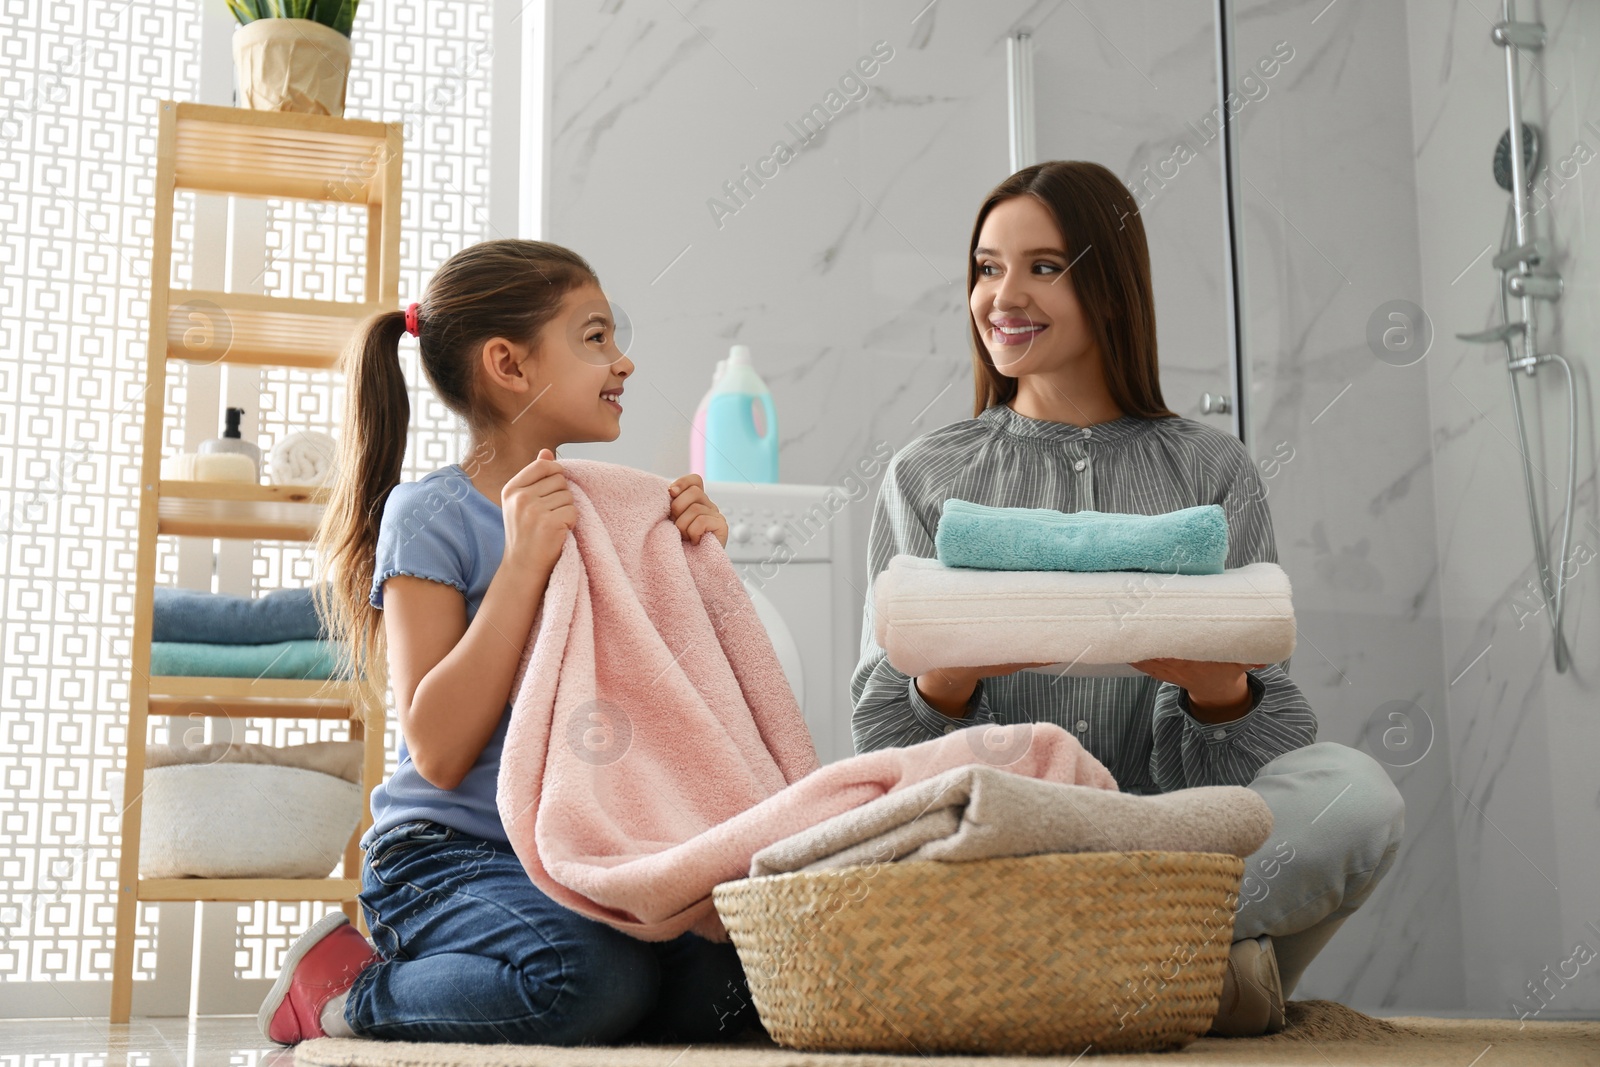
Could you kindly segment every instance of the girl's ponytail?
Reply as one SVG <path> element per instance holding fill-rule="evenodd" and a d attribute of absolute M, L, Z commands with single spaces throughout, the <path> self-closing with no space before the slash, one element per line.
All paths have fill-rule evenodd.
<path fill-rule="evenodd" d="M 341 367 L 346 376 L 345 413 L 330 494 L 316 537 L 317 555 L 329 583 L 317 585 L 315 596 L 331 637 L 344 645 L 350 662 L 381 701 L 385 679 L 371 665 L 383 663 L 381 613 L 368 602 L 380 523 L 386 498 L 400 480 L 411 407 L 399 358 L 399 339 L 406 331 L 405 313 L 395 310 L 372 315 L 356 331 L 342 356 Z"/>

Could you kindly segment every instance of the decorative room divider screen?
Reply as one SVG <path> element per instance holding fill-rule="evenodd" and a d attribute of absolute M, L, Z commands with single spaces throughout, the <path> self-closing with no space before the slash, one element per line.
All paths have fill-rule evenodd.
<path fill-rule="evenodd" d="M 158 100 L 229 103 L 231 25 L 222 5 L 199 0 L 97 4 L 46 0 L 0 8 L 0 81 L 12 95 L 0 102 L 0 544 L 5 560 L 0 596 L 0 1016 L 104 1016 L 109 1000 L 118 826 L 106 775 L 119 765 L 126 713 L 145 354 L 143 348 Z M 433 268 L 458 248 L 486 237 L 515 235 L 519 122 L 517 86 L 520 5 L 501 0 L 385 0 L 360 7 L 346 116 L 405 123 L 400 295 L 419 294 Z M 360 280 L 359 212 L 349 208 L 282 201 L 224 203 L 186 193 L 178 202 L 172 284 L 306 298 L 347 297 Z M 290 941 L 321 909 L 293 902 L 207 903 L 202 944 L 194 944 L 194 904 L 141 904 L 134 1010 L 144 1013 L 251 1010 Z M 167 429 L 169 455 L 216 433 L 219 403 L 243 401 L 264 447 L 296 429 L 335 431 L 343 397 L 335 390 L 306 388 L 317 372 L 173 365 L 166 392 L 168 410 L 190 412 Z M 309 548 L 286 542 L 227 544 L 185 539 L 163 544 L 158 566 L 164 581 L 253 594 L 310 581 Z M 414 422 L 406 478 L 457 459 L 455 422 L 422 386 L 413 348 L 405 350 Z M 251 721 L 236 739 L 284 744 L 334 735 L 332 723 Z M 191 992 L 188 972 L 197 957 L 205 980 Z"/>

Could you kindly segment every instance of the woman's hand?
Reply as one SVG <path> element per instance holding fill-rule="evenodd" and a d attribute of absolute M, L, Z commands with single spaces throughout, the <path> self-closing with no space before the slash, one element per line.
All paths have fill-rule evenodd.
<path fill-rule="evenodd" d="M 1188 692 L 1190 705 L 1196 718 L 1207 723 L 1223 723 L 1243 717 L 1250 709 L 1250 693 L 1246 676 L 1246 669 L 1259 669 L 1267 665 L 1224 662 L 1200 661 L 1172 658 L 1153 658 L 1129 663 L 1133 667 L 1161 680 L 1180 686 Z"/>
<path fill-rule="evenodd" d="M 697 544 L 705 533 L 711 532 L 726 547 L 729 528 L 725 517 L 705 493 L 702 477 L 690 473 L 673 481 L 668 488 L 671 499 L 670 514 L 685 539 Z"/>
<path fill-rule="evenodd" d="M 1028 668 L 1048 666 L 1049 662 L 1023 662 L 979 667 L 945 668 L 932 670 L 917 677 L 916 684 L 918 691 L 929 704 L 943 714 L 961 719 L 966 713 L 966 705 L 981 678 L 1007 676 Z"/>
<path fill-rule="evenodd" d="M 538 457 L 506 482 L 501 494 L 506 540 L 504 559 L 525 566 L 550 569 L 559 557 L 568 533 L 577 523 L 577 514 L 563 468 L 549 448 L 541 450 Z"/>

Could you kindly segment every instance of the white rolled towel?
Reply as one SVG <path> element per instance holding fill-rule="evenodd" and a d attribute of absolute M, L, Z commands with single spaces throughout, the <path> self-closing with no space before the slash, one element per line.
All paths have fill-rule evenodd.
<path fill-rule="evenodd" d="M 332 472 L 337 452 L 336 442 L 331 436 L 315 431 L 295 431 L 277 442 L 269 453 L 268 478 L 273 485 L 321 485 Z"/>
<path fill-rule="evenodd" d="M 1259 562 L 1211 576 L 1142 572 L 990 571 L 946 567 L 933 559 L 898 554 L 874 582 L 874 634 L 892 666 L 912 677 L 937 668 L 978 667 L 1021 662 L 1051 662 L 1059 674 L 1100 676 L 1141 673 L 1127 663 L 1157 657 L 1245 663 L 1275 663 L 1290 657 L 1296 636 L 1289 578 L 1278 564 Z"/>

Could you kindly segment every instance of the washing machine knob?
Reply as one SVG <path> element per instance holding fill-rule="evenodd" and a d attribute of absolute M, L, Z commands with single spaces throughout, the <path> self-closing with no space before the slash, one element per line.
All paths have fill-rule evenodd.
<path fill-rule="evenodd" d="M 733 524 L 730 531 L 730 538 L 734 541 L 740 543 L 748 542 L 751 536 L 751 531 L 748 524 L 741 521 Z"/>
<path fill-rule="evenodd" d="M 766 540 L 773 545 L 779 545 L 785 542 L 786 536 L 786 532 L 783 526 L 773 523 L 766 528 L 765 533 Z"/>

